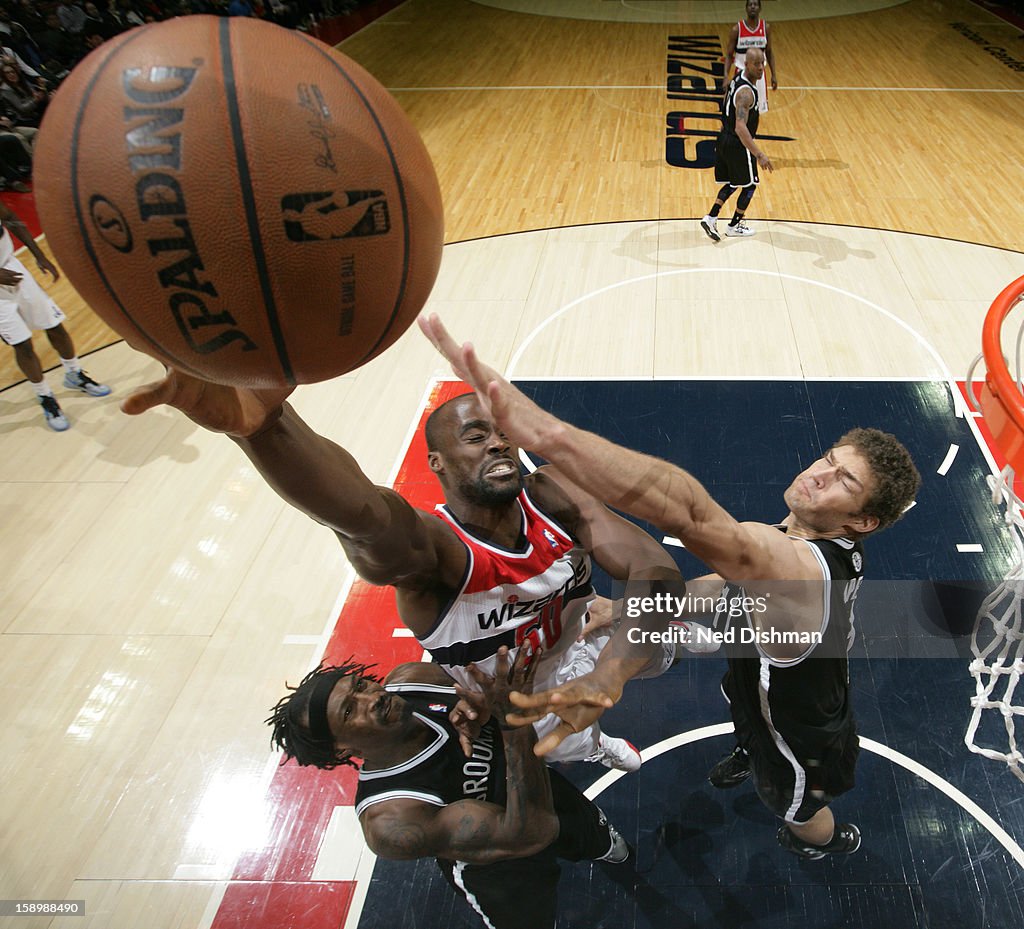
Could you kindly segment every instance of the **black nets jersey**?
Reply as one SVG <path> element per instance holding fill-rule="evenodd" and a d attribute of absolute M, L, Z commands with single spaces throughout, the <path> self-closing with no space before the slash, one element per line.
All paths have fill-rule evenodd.
<path fill-rule="evenodd" d="M 458 699 L 453 686 L 414 683 L 386 684 L 385 690 L 400 696 L 411 705 L 414 715 L 434 732 L 434 739 L 412 758 L 389 768 L 360 772 L 355 801 L 357 816 L 374 804 L 393 799 L 413 799 L 441 807 L 465 799 L 481 800 L 504 806 L 506 797 L 506 777 L 503 739 L 494 719 L 487 721 L 473 745 L 472 757 L 467 758 L 462 749 L 457 732 L 447 718 Z"/>
<path fill-rule="evenodd" d="M 846 539 L 800 541 L 812 549 L 822 569 L 821 615 L 817 638 L 801 655 L 787 661 L 769 657 L 749 630 L 756 628 L 749 612 L 735 611 L 716 617 L 716 628 L 733 630 L 724 640 L 729 669 L 723 684 L 739 734 L 755 740 L 764 751 L 778 751 L 785 759 L 806 764 L 828 756 L 848 735 L 854 723 L 849 697 L 848 652 L 854 637 L 853 618 L 855 599 L 863 578 L 863 551 L 861 543 Z M 728 599 L 745 596 L 742 588 L 728 583 L 723 593 Z"/>
<path fill-rule="evenodd" d="M 730 83 L 727 89 L 721 106 L 723 121 L 722 133 L 720 139 L 724 143 L 742 145 L 735 131 L 735 96 L 738 90 L 743 87 L 748 87 L 753 95 L 753 103 L 749 109 L 746 121 L 746 126 L 752 137 L 756 135 L 759 121 L 758 98 L 758 92 L 756 86 L 746 79 L 743 71 L 739 71 Z"/>

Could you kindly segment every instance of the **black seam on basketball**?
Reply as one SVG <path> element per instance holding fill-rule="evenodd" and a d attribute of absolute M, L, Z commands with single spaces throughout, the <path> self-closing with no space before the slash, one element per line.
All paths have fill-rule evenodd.
<path fill-rule="evenodd" d="M 85 252 L 107 291 L 125 318 L 154 350 L 172 361 L 174 365 L 187 373 L 200 377 L 204 375 L 158 343 L 136 321 L 126 308 L 106 276 L 94 250 L 84 218 L 79 197 L 78 169 L 77 171 L 80 127 L 94 86 L 114 56 L 126 46 L 147 32 L 150 27 L 146 26 L 133 31 L 127 38 L 110 51 L 87 84 L 78 107 L 71 142 L 71 160 L 70 167 L 72 200 Z"/>
<path fill-rule="evenodd" d="M 357 367 L 373 356 L 390 331 L 402 308 L 408 283 L 410 241 L 408 209 L 403 182 L 389 137 L 375 111 L 359 86 L 336 59 L 319 44 L 296 32 L 297 37 L 314 49 L 332 65 L 342 75 L 362 101 L 377 127 L 391 162 L 400 201 L 403 232 L 402 270 L 400 284 L 393 309 L 380 335 L 369 350 L 352 367 Z"/>
<path fill-rule="evenodd" d="M 219 31 L 222 72 L 228 113 L 238 172 L 240 192 L 243 201 L 248 229 L 268 323 L 284 376 L 290 385 L 296 385 L 296 380 L 288 355 L 282 331 L 270 279 L 253 192 L 251 175 L 246 155 L 230 47 L 230 30 L 233 17 L 219 19 Z"/>

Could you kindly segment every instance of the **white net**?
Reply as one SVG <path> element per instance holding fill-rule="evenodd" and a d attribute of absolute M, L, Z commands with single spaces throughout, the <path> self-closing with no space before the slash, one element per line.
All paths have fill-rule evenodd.
<path fill-rule="evenodd" d="M 1016 549 L 1016 557 L 1004 580 L 984 601 L 980 607 L 972 636 L 972 661 L 969 669 L 975 681 L 975 696 L 971 699 L 972 713 L 964 743 L 971 751 L 991 759 L 1004 761 L 1020 780 L 1024 782 L 1024 756 L 1018 743 L 1017 722 L 1021 725 L 1020 739 L 1024 742 L 1024 705 L 1014 704 L 1024 700 L 1024 694 L 1016 696 L 1016 689 L 1024 672 L 1024 527 L 1023 504 L 1013 491 L 1013 470 L 1009 466 L 997 477 L 988 477 L 994 505 L 1004 507 L 1004 518 Z M 1001 714 L 1009 744 L 1007 750 L 978 744 L 979 732 L 986 715 Z"/>

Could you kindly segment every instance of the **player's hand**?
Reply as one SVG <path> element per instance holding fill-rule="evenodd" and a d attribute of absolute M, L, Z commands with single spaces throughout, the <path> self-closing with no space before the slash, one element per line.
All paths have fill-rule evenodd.
<path fill-rule="evenodd" d="M 37 258 L 37 264 L 40 270 L 51 275 L 53 279 L 53 283 L 60 279 L 60 275 L 55 265 L 44 256 Z"/>
<path fill-rule="evenodd" d="M 592 706 L 582 704 L 574 706 L 558 708 L 556 715 L 560 718 L 559 724 L 535 744 L 534 749 L 535 756 L 542 757 L 552 752 L 568 737 L 585 730 L 597 722 L 605 710 L 604 706 Z M 523 725 L 530 724 L 548 714 L 545 713 L 534 713 L 530 711 L 530 716 L 510 714 L 507 721 L 513 725 Z"/>
<path fill-rule="evenodd" d="M 538 448 L 543 444 L 542 437 L 557 428 L 559 420 L 536 405 L 496 371 L 478 358 L 471 343 L 458 345 L 447 331 L 436 314 L 419 317 L 418 322 L 423 333 L 450 364 L 454 373 L 474 389 L 481 404 L 509 440 L 523 449 Z"/>
<path fill-rule="evenodd" d="M 245 438 L 259 431 L 280 415 L 281 406 L 294 388 L 251 389 L 227 386 L 205 381 L 167 366 L 167 375 L 161 380 L 134 390 L 121 404 L 121 410 L 129 415 L 137 415 L 162 404 L 171 406 L 181 411 L 198 425 L 211 431 Z"/>
<path fill-rule="evenodd" d="M 23 277 L 19 272 L 4 268 L 0 268 L 0 286 L 8 286 L 13 287 L 19 285 Z"/>
<path fill-rule="evenodd" d="M 587 620 L 576 641 L 582 642 L 585 637 L 604 628 L 613 627 L 618 617 L 618 609 L 621 605 L 599 595 L 588 607 Z"/>
<path fill-rule="evenodd" d="M 510 670 L 508 659 L 508 648 L 503 646 L 497 651 L 495 667 L 495 676 L 491 678 L 479 673 L 470 672 L 481 686 L 501 727 L 507 727 L 513 724 L 509 718 L 515 710 L 509 696 L 514 692 L 520 692 L 528 695 L 532 693 L 533 683 L 542 653 L 540 649 L 534 650 L 526 641 L 519 649 Z"/>
<path fill-rule="evenodd" d="M 537 743 L 534 751 L 539 757 L 550 753 L 566 738 L 574 733 L 580 732 L 597 722 L 605 710 L 613 706 L 621 696 L 622 688 L 605 680 L 596 672 L 591 672 L 556 688 L 532 695 L 517 691 L 510 695 L 510 701 L 518 710 L 508 716 L 508 723 L 518 726 L 532 724 L 550 713 L 556 714 L 562 721 L 556 728 Z"/>
<path fill-rule="evenodd" d="M 777 81 L 773 75 L 771 82 L 771 88 L 774 92 L 778 89 L 778 85 Z"/>
<path fill-rule="evenodd" d="M 758 165 L 767 170 L 771 173 L 775 170 L 767 155 L 762 152 L 757 157 Z"/>
<path fill-rule="evenodd" d="M 490 718 L 492 712 L 491 687 L 491 678 L 485 674 L 474 664 L 469 664 L 467 670 L 477 683 L 479 690 L 472 690 L 457 684 L 455 688 L 459 700 L 450 712 L 449 720 L 459 733 L 460 744 L 466 756 L 471 758 L 473 751 L 473 742 L 479 735 L 482 728 Z"/>

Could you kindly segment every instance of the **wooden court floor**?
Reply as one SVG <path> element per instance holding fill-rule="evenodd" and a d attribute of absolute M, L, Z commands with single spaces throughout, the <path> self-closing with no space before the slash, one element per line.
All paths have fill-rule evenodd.
<path fill-rule="evenodd" d="M 418 126 L 437 166 L 445 203 L 448 248 L 430 306 L 516 376 L 540 378 L 958 378 L 967 371 L 987 304 L 1006 283 L 1024 273 L 1021 151 L 1024 74 L 1006 63 L 1024 60 L 1019 31 L 967 0 L 914 0 L 870 13 L 780 21 L 774 28 L 781 79 L 761 132 L 792 139 L 763 143 L 777 170 L 765 179 L 748 212 L 756 237 L 711 244 L 697 227 L 717 188 L 708 169 L 669 166 L 665 157 L 696 158 L 695 137 L 680 136 L 678 114 L 702 107 L 669 94 L 670 37 L 727 37 L 729 23 L 609 23 L 547 15 L 515 13 L 463 0 L 409 0 L 341 46 L 387 85 Z M 0 898 L 86 899 L 89 916 L 62 920 L 0 916 L 0 927 L 205 928 L 232 925 L 219 908 L 238 861 L 267 843 L 264 799 L 274 772 L 262 720 L 288 680 L 295 681 L 323 653 L 352 573 L 329 536 L 279 502 L 231 444 L 164 410 L 133 421 L 117 412 L 117 398 L 160 373 L 160 366 L 118 342 L 62 281 L 53 289 L 91 373 L 116 389 L 107 401 L 59 395 L 74 425 L 60 436 L 45 429 L 35 400 L 8 357 L 1 359 L 0 421 L 0 722 L 4 798 L 0 805 Z M 431 383 L 446 370 L 416 333 L 409 333 L 379 360 L 334 382 L 299 390 L 294 403 L 316 428 L 346 446 L 378 483 L 392 480 Z"/>

